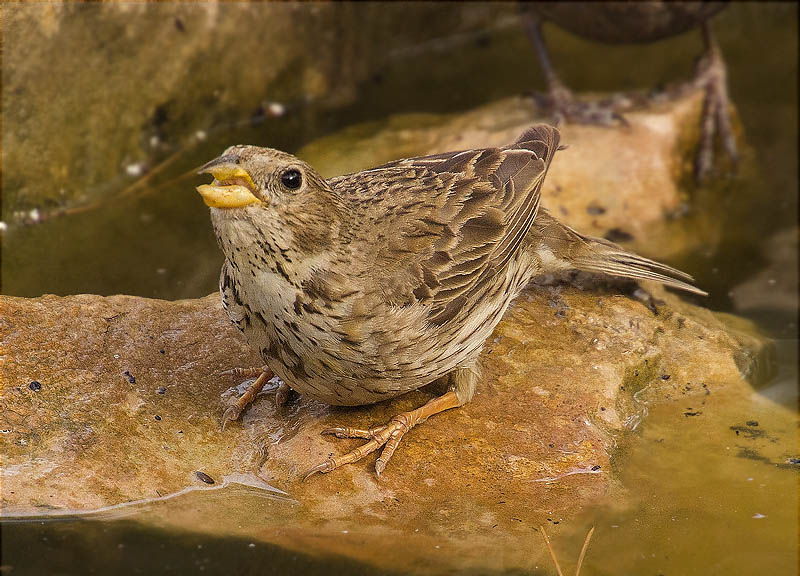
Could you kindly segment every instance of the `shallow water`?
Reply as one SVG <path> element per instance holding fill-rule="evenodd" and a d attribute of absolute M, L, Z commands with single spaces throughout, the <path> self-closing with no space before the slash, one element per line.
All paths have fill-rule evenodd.
<path fill-rule="evenodd" d="M 709 407 L 679 403 L 648 406 L 648 416 L 636 430 L 620 439 L 614 470 L 622 497 L 582 510 L 547 527 L 565 573 L 571 572 L 590 525 L 596 527 L 583 568 L 585 574 L 796 574 L 798 569 L 798 467 L 789 460 L 797 457 L 797 309 L 764 301 L 738 301 L 730 291 L 745 282 L 763 283 L 763 292 L 791 290 L 792 272 L 798 270 L 796 245 L 789 261 L 771 262 L 768 238 L 797 224 L 797 7 L 760 9 L 739 3 L 722 14 L 715 25 L 729 68 L 729 84 L 760 171 L 755 175 L 723 184 L 723 200 L 710 208 L 722 222 L 722 239 L 715 248 L 684 255 L 671 263 L 689 271 L 712 296 L 704 304 L 750 318 L 778 341 L 779 376 L 744 397 L 730 397 Z M 192 169 L 233 143 L 249 142 L 294 151 L 315 138 L 352 123 L 374 121 L 399 112 L 453 112 L 542 85 L 534 57 L 520 28 L 512 25 L 474 38 L 463 38 L 398 54 L 365 89 L 356 105 L 331 112 L 306 107 L 290 108 L 284 117 L 209 128 L 207 140 L 180 152 L 143 184 L 91 209 L 53 218 L 35 226 L 13 226 L 3 236 L 2 293 L 32 297 L 45 293 L 122 293 L 169 299 L 203 296 L 215 290 L 221 258 L 214 241 L 206 209 L 193 188 L 208 178 L 194 176 Z M 226 522 L 219 533 L 202 528 L 186 533 L 165 519 L 193 506 L 212 515 L 239 492 L 234 486 L 212 494 L 194 493 L 125 513 L 125 518 L 17 522 L 3 525 L 3 566 L 13 566 L 13 574 L 142 572 L 283 573 L 386 573 L 352 561 L 290 551 L 247 539 L 248 527 Z M 688 74 L 700 46 L 699 35 L 691 34 L 644 48 L 598 47 L 555 30 L 547 29 L 565 80 L 577 89 L 605 90 L 643 86 Z M 531 564 L 533 573 L 554 573 L 550 564 Z M 539 535 L 532 531 L 531 547 L 540 545 Z M 263 499 L 245 495 L 258 505 L 268 507 Z M 769 57 L 753 46 L 770 46 Z M 272 502 L 269 506 L 292 506 L 286 502 Z"/>

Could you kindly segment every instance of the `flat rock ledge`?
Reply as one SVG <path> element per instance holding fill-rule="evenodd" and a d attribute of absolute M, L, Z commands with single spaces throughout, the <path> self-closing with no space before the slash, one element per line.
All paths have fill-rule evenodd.
<path fill-rule="evenodd" d="M 301 482 L 302 473 L 332 453 L 342 453 L 358 442 L 319 435 L 331 424 L 362 427 L 387 421 L 395 413 L 418 406 L 431 396 L 420 390 L 390 402 L 359 408 L 332 408 L 298 396 L 279 411 L 266 391 L 237 423 L 220 432 L 219 421 L 232 379 L 219 372 L 238 366 L 258 366 L 259 360 L 223 313 L 218 296 L 172 302 L 125 296 L 45 296 L 33 299 L 1 297 L 0 328 L 2 332 L 2 516 L 62 514 L 102 509 L 128 502 L 163 499 L 188 488 L 218 487 L 222 482 L 243 483 L 293 504 L 257 513 L 228 496 L 224 515 L 217 509 L 214 530 L 247 528 L 247 537 L 276 543 L 290 548 L 335 553 L 387 566 L 413 555 L 423 557 L 442 539 L 461 551 L 464 566 L 480 566 L 499 541 L 511 542 L 552 516 L 572 512 L 617 490 L 611 465 L 618 436 L 637 424 L 645 414 L 634 395 L 647 387 L 649 399 L 714 402 L 717 390 L 746 387 L 769 376 L 772 343 L 756 334 L 747 322 L 695 306 L 670 293 L 652 292 L 664 301 L 656 309 L 631 296 L 631 284 L 611 284 L 583 275 L 567 283 L 534 284 L 521 295 L 487 343 L 481 361 L 482 381 L 474 401 L 464 408 L 437 415 L 407 435 L 381 478 L 374 476 L 374 456 L 340 470 Z M 169 514 L 169 521 L 188 529 L 208 529 L 208 518 L 200 523 L 188 506 Z M 357 525 L 360 537 L 343 541 L 340 534 Z"/>
<path fill-rule="evenodd" d="M 721 232 L 721 220 L 716 217 L 719 198 L 725 194 L 726 178 L 713 179 L 705 189 L 694 186 L 693 163 L 700 136 L 700 119 L 703 97 L 702 90 L 689 92 L 652 101 L 649 105 L 626 113 L 628 125 L 615 128 L 567 123 L 560 126 L 561 143 L 568 147 L 557 153 L 542 188 L 542 205 L 564 222 L 584 233 L 604 237 L 660 259 L 673 258 L 687 252 L 716 246 Z M 298 151 L 298 155 L 326 177 L 359 171 L 399 158 L 439 153 L 445 151 L 508 145 L 533 124 L 550 121 L 529 98 L 518 97 L 495 101 L 468 111 L 450 115 L 416 114 L 395 115 L 380 121 L 355 125 L 314 141 Z M 739 174 L 752 169 L 751 149 L 739 137 L 742 153 Z M 722 175 L 727 168 L 722 157 L 717 168 Z"/>

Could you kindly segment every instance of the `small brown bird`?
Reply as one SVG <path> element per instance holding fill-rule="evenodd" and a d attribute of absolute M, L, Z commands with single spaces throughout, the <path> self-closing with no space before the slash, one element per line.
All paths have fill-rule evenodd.
<path fill-rule="evenodd" d="M 288 388 L 332 405 L 364 405 L 392 398 L 443 378 L 450 391 L 415 410 L 396 415 L 387 425 L 369 429 L 331 428 L 323 433 L 367 439 L 364 445 L 343 456 L 329 458 L 308 473 L 328 472 L 384 447 L 374 469 L 380 475 L 405 432 L 436 413 L 465 404 L 472 398 L 478 379 L 476 363 L 484 343 L 510 304 L 533 276 L 569 268 L 656 281 L 700 294 L 687 274 L 633 254 L 606 240 L 586 237 L 560 223 L 539 205 L 540 189 L 559 142 L 559 132 L 553 127 L 541 124 L 526 131 L 515 143 L 505 147 L 471 150 L 400 160 L 370 170 L 325 180 L 298 158 L 274 149 L 235 145 L 199 170 L 215 177 L 214 183 L 197 187 L 211 211 L 212 223 L 225 258 L 219 281 L 225 311 L 267 363 L 254 385 L 227 411 L 223 421 L 234 419 L 274 374 L 285 383 L 278 393 L 285 399 Z"/>
<path fill-rule="evenodd" d="M 696 28 L 702 28 L 705 51 L 690 86 L 703 87 L 705 94 L 701 123 L 701 136 L 695 160 L 695 177 L 702 181 L 710 174 L 714 158 L 714 138 L 717 134 L 727 154 L 734 164 L 738 158 L 736 142 L 731 126 L 725 64 L 711 28 L 710 19 L 727 6 L 725 2 L 705 1 L 683 2 L 650 0 L 635 2 L 534 2 L 521 4 L 522 12 L 528 34 L 537 52 L 547 83 L 549 104 L 556 114 L 570 121 L 584 123 L 611 124 L 617 121 L 625 122 L 617 101 L 589 102 L 577 100 L 556 74 L 550 59 L 541 31 L 541 20 L 549 21 L 574 34 L 593 41 L 610 44 L 643 44 L 682 34 Z"/>

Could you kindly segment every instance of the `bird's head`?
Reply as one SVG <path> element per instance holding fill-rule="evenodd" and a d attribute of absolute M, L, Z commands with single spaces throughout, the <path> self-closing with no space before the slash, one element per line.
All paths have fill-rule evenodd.
<path fill-rule="evenodd" d="M 290 154 L 274 149 L 241 145 L 228 148 L 222 155 L 201 167 L 199 173 L 213 175 L 214 182 L 196 187 L 204 201 L 211 209 L 212 221 L 222 248 L 227 254 L 229 247 L 243 249 L 249 244 L 261 244 L 265 241 L 281 250 L 289 250 L 300 255 L 315 253 L 326 248 L 338 231 L 339 211 L 338 199 L 326 182 L 309 165 Z"/>

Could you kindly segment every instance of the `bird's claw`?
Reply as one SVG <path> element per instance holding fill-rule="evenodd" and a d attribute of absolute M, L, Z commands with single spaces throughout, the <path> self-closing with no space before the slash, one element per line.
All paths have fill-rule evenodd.
<path fill-rule="evenodd" d="M 304 476 L 302 481 L 305 482 L 309 478 L 314 475 L 318 473 L 326 473 L 332 471 L 336 466 L 334 459 L 330 456 L 328 459 L 321 463 L 315 466 L 307 472 Z"/>
<path fill-rule="evenodd" d="M 250 374 L 256 374 L 258 377 L 250 384 L 245 392 L 234 401 L 228 405 L 223 415 L 220 426 L 220 430 L 223 431 L 229 421 L 237 420 L 245 408 L 252 403 L 254 399 L 273 375 L 274 374 L 267 368 L 265 369 L 251 369 L 235 368 L 231 370 L 223 372 L 238 376 Z M 285 392 L 281 398 L 288 398 L 288 392 Z"/>
<path fill-rule="evenodd" d="M 223 415 L 220 424 L 220 431 L 224 431 L 228 422 L 232 421 L 236 421 L 239 417 L 242 411 L 238 405 L 235 404 L 228 406 Z"/>

